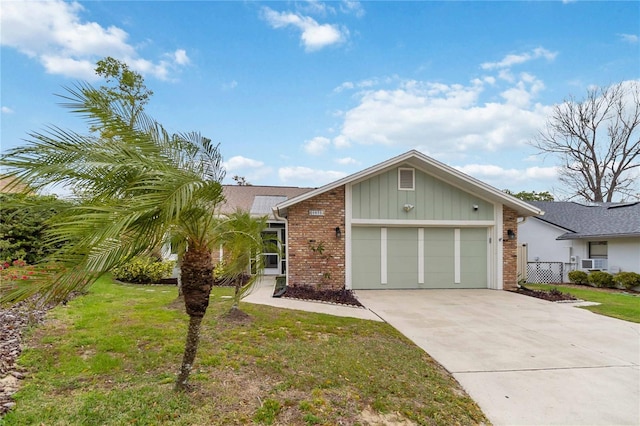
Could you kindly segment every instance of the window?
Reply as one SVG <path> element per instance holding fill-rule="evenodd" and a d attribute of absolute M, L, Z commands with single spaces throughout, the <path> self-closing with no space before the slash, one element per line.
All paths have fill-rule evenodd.
<path fill-rule="evenodd" d="M 408 190 L 412 191 L 415 190 L 415 170 L 412 168 L 398 168 L 398 190 Z"/>
<path fill-rule="evenodd" d="M 608 254 L 607 247 L 607 241 L 593 241 L 589 243 L 589 259 L 606 259 Z"/>

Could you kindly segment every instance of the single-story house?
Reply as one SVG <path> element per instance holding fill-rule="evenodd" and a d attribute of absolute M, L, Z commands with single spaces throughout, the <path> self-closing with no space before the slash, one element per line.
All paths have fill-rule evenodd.
<path fill-rule="evenodd" d="M 316 189 L 306 190 L 285 200 L 263 199 L 259 211 L 271 202 L 278 201 L 273 204 L 273 229 L 279 229 L 284 246 L 287 266 L 280 269 L 286 273 L 288 285 L 312 285 L 320 288 L 373 289 L 469 288 L 514 289 L 517 284 L 517 218 L 543 214 L 542 210 L 412 149 L 403 154 Z M 255 197 L 253 207 L 258 209 Z"/>
<path fill-rule="evenodd" d="M 568 280 L 567 273 L 572 270 L 600 270 L 616 273 L 622 271 L 640 272 L 640 202 L 622 203 L 605 203 L 583 204 L 575 202 L 529 202 L 546 213 L 542 216 L 533 216 L 522 219 L 518 225 L 519 243 L 526 244 L 527 261 L 536 264 L 554 262 L 563 264 L 564 281 Z"/>

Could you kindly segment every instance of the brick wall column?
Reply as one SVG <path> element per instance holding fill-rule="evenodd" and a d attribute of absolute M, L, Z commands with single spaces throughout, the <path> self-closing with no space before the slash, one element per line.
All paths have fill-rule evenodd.
<path fill-rule="evenodd" d="M 289 257 L 287 263 L 289 286 L 309 285 L 318 289 L 342 289 L 345 285 L 345 190 L 343 186 L 318 195 L 288 208 L 287 217 L 288 221 L 287 240 Z M 313 216 L 308 213 L 312 211 L 323 211 L 323 216 Z M 336 227 L 340 227 L 342 237 L 336 238 Z"/>
<path fill-rule="evenodd" d="M 503 206 L 503 283 L 503 290 L 517 290 L 517 221 L 518 215 L 516 211 L 510 208 Z M 510 241 L 508 235 L 508 230 L 512 230 L 516 234 L 516 238 Z"/>

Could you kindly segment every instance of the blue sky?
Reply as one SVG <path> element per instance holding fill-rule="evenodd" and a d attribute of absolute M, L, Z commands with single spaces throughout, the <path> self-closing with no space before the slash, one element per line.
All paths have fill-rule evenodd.
<path fill-rule="evenodd" d="M 100 85 L 92 72 L 96 61 L 108 55 L 124 61 L 145 76 L 147 86 L 155 93 L 146 111 L 171 131 L 197 131 L 221 144 L 229 183 L 232 175 L 243 175 L 250 183 L 265 185 L 320 186 L 414 148 L 500 189 L 562 192 L 554 158 L 540 156 L 526 143 L 542 128 L 553 105 L 572 95 L 581 99 L 589 87 L 640 79 L 640 2 L 399 2 L 315 1 L 283 2 L 151 1 L 31 2 L 4 0 L 0 3 L 1 49 L 1 150 L 23 144 L 28 132 L 44 130 L 50 124 L 82 131 L 86 125 L 59 105 L 56 96 L 79 79 Z"/>

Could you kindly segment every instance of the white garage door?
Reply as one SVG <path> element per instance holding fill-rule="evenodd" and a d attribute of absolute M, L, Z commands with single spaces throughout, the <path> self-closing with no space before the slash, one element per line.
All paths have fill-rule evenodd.
<path fill-rule="evenodd" d="M 488 232 L 486 228 L 452 228 L 354 227 L 352 231 L 352 289 L 386 289 L 449 288 L 487 288 L 487 250 Z"/>

